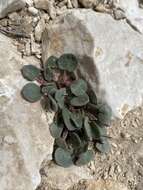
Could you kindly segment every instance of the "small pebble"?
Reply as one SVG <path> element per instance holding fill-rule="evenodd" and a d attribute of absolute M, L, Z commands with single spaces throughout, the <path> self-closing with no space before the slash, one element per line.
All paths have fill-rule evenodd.
<path fill-rule="evenodd" d="M 14 139 L 15 138 L 10 135 L 8 135 L 4 137 L 4 141 L 9 144 L 17 143 L 16 142 L 16 140 Z"/>
<path fill-rule="evenodd" d="M 36 8 L 32 7 L 28 7 L 28 12 L 34 16 L 38 15 L 38 10 Z"/>

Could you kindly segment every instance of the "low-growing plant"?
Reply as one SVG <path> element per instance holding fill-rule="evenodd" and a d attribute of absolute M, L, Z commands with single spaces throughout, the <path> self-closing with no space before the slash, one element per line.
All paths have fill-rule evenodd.
<path fill-rule="evenodd" d="M 43 66 L 44 67 L 40 69 L 32 65 L 25 65 L 22 69 L 22 74 L 24 78 L 30 81 L 36 81 L 36 83 L 31 82 L 25 85 L 22 90 L 22 95 L 24 99 L 32 103 L 38 101 L 42 98 L 44 98 L 44 101 L 49 110 L 53 110 L 55 114 L 53 122 L 50 126 L 49 129 L 52 136 L 55 140 L 53 156 L 53 160 L 59 165 L 64 167 L 68 167 L 74 164 L 79 166 L 84 165 L 90 162 L 94 157 L 95 152 L 99 151 L 102 153 L 108 153 L 110 149 L 107 133 L 106 126 L 109 126 L 111 117 L 111 110 L 107 104 L 98 102 L 96 95 L 84 79 L 77 77 L 74 73 L 78 65 L 78 62 L 75 56 L 71 54 L 64 54 L 58 58 L 54 56 L 49 57 L 47 61 Z"/>

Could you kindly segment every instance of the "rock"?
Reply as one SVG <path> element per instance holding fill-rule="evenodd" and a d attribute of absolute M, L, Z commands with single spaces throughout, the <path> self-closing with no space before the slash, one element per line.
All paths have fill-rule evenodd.
<path fill-rule="evenodd" d="M 74 8 L 78 8 L 78 0 L 71 0 L 72 5 Z"/>
<path fill-rule="evenodd" d="M 89 180 L 86 185 L 87 186 L 86 190 L 104 190 L 102 189 L 107 190 L 128 190 L 128 188 L 123 184 L 116 181 L 106 180 L 99 180 L 97 181 Z"/>
<path fill-rule="evenodd" d="M 54 19 L 56 15 L 56 13 L 53 3 L 54 5 L 54 1 L 52 0 L 34 0 L 34 3 L 36 8 L 46 10 L 49 14 L 52 19 Z"/>
<path fill-rule="evenodd" d="M 8 15 L 8 13 L 9 13 L 22 9 L 25 5 L 25 0 L 0 0 L 0 18 L 2 18 Z"/>
<path fill-rule="evenodd" d="M 38 15 L 38 10 L 36 8 L 32 7 L 28 7 L 28 9 L 29 13 L 33 15 L 34 16 Z"/>
<path fill-rule="evenodd" d="M 125 14 L 122 10 L 118 9 L 116 9 L 113 11 L 114 17 L 117 21 L 118 20 L 126 18 Z"/>
<path fill-rule="evenodd" d="M 41 41 L 41 37 L 43 32 L 45 28 L 45 20 L 43 19 L 41 19 L 38 23 L 36 27 L 35 28 L 35 39 L 38 43 L 39 42 Z"/>
<path fill-rule="evenodd" d="M 7 37 L 0 34 L 0 63 L 2 66 L 0 69 L 0 135 L 0 139 L 2 139 L 2 142 L 0 142 L 0 190 L 34 190 L 39 184 L 41 179 L 39 173 L 40 167 L 42 162 L 46 157 L 51 155 L 53 148 L 53 140 L 49 132 L 46 116 L 44 112 L 41 107 L 40 103 L 35 103 L 31 104 L 27 102 L 21 97 L 20 92 L 22 88 L 27 81 L 21 76 L 20 70 L 24 64 L 34 64 L 38 66 L 37 62 L 34 58 L 30 57 L 22 59 L 21 54 L 17 52 L 17 48 L 12 45 L 12 40 Z"/>
<path fill-rule="evenodd" d="M 132 26 L 138 31 L 142 33 L 143 33 L 143 11 L 140 7 L 139 9 L 139 4 L 138 0 L 129 0 L 131 1 L 125 0 L 117 0 L 119 1 L 114 0 L 113 2 L 114 4 L 114 8 L 115 6 L 118 10 L 118 8 L 124 11 L 127 19 L 128 23 Z"/>
<path fill-rule="evenodd" d="M 33 6 L 33 0 L 25 0 L 28 6 L 31 6 L 29 7 Z"/>
<path fill-rule="evenodd" d="M 59 56 L 64 53 L 72 53 L 76 55 L 79 59 L 80 65 L 80 71 L 85 79 L 88 81 L 96 92 L 99 98 L 106 101 L 112 109 L 115 116 L 120 117 L 126 113 L 133 108 L 137 106 L 142 104 L 143 83 L 140 81 L 143 81 L 143 40 L 142 36 L 138 33 L 123 20 L 115 21 L 111 16 L 95 12 L 91 10 L 74 10 L 67 13 L 64 17 L 60 17 L 58 22 L 57 20 L 55 24 L 49 25 L 43 34 L 43 43 L 42 47 L 43 51 L 43 61 L 45 62 L 50 55 L 55 55 Z"/>
<path fill-rule="evenodd" d="M 91 8 L 95 5 L 97 4 L 98 0 L 79 0 L 79 1 L 82 5 L 83 7 L 87 8 Z"/>
<path fill-rule="evenodd" d="M 48 183 L 45 187 L 49 186 L 52 188 L 50 189 L 67 190 L 75 184 L 79 182 L 82 179 L 88 180 L 89 179 L 93 179 L 93 176 L 90 175 L 89 170 L 85 167 L 81 167 L 73 166 L 69 168 L 64 168 L 59 166 L 52 163 L 45 165 L 42 171 L 43 174 L 45 174 L 44 181 Z M 47 190 L 49 190 L 48 188 Z"/>

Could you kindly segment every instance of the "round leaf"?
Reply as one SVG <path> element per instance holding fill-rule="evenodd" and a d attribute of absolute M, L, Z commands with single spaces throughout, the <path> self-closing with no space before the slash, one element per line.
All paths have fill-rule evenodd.
<path fill-rule="evenodd" d="M 51 69 L 49 68 L 45 68 L 44 71 L 44 76 L 45 80 L 49 82 L 50 80 L 51 82 L 53 78 L 53 74 Z"/>
<path fill-rule="evenodd" d="M 48 96 L 50 100 L 50 104 L 53 111 L 57 112 L 58 110 L 58 106 L 56 102 L 53 97 L 49 94 L 48 95 Z"/>
<path fill-rule="evenodd" d="M 107 135 L 107 131 L 105 127 L 101 127 L 97 124 L 95 122 L 91 122 L 90 126 L 91 124 L 92 135 L 93 139 L 101 140 L 102 138 L 103 137 Z"/>
<path fill-rule="evenodd" d="M 86 105 L 89 101 L 89 98 L 87 94 L 83 94 L 85 95 L 81 95 L 77 97 L 72 98 L 70 102 L 72 106 L 78 107 Z"/>
<path fill-rule="evenodd" d="M 73 54 L 63 54 L 58 60 L 58 65 L 61 70 L 65 70 L 71 72 L 72 72 L 76 69 L 78 62 L 76 58 Z"/>
<path fill-rule="evenodd" d="M 67 144 L 73 148 L 74 149 L 78 149 L 79 147 L 82 143 L 80 138 L 77 133 L 73 132 L 69 133 L 67 140 Z"/>
<path fill-rule="evenodd" d="M 41 70 L 40 72 L 40 69 L 39 69 L 33 65 L 25 65 L 22 69 L 21 71 L 24 78 L 30 81 L 34 81 L 40 74 Z"/>
<path fill-rule="evenodd" d="M 109 124 L 111 120 L 112 112 L 111 108 L 106 104 L 101 104 L 101 106 L 99 108 L 99 112 L 97 117 L 98 121 L 99 124 L 102 125 L 109 125 Z"/>
<path fill-rule="evenodd" d="M 22 95 L 24 99 L 32 103 L 33 103 L 40 100 L 42 95 L 41 92 L 41 90 L 39 86 L 33 83 L 29 83 L 25 85 L 22 90 Z"/>
<path fill-rule="evenodd" d="M 110 145 L 106 138 L 105 139 L 102 143 L 98 143 L 97 141 L 96 146 L 97 150 L 101 152 L 102 153 L 107 153 L 105 154 L 109 153 L 110 149 Z"/>
<path fill-rule="evenodd" d="M 70 120 L 71 114 L 70 116 L 71 112 L 66 108 L 63 108 L 62 113 L 63 119 L 66 126 L 69 131 L 72 131 L 76 129 L 74 125 L 73 125 Z"/>
<path fill-rule="evenodd" d="M 48 83 L 48 84 L 42 87 L 42 92 L 45 94 L 50 94 L 52 95 L 56 92 L 57 88 L 57 87 L 55 83 Z"/>
<path fill-rule="evenodd" d="M 81 114 L 77 113 L 71 113 L 71 119 L 77 128 L 80 129 L 82 128 L 83 120 L 83 116 Z"/>
<path fill-rule="evenodd" d="M 51 136 L 55 138 L 57 138 L 61 137 L 61 136 L 63 129 L 64 126 L 63 125 L 59 125 L 55 123 L 52 123 L 49 128 Z"/>
<path fill-rule="evenodd" d="M 89 123 L 89 118 L 87 117 L 85 117 L 84 122 L 84 128 L 85 134 L 87 138 L 87 139 L 91 141 L 92 139 L 92 132 L 91 127 Z"/>
<path fill-rule="evenodd" d="M 55 141 L 55 143 L 58 147 L 68 150 L 68 146 L 64 138 L 60 137 L 61 138 L 56 138 Z"/>
<path fill-rule="evenodd" d="M 57 57 L 54 56 L 50 56 L 46 62 L 45 64 L 45 68 L 57 68 Z"/>
<path fill-rule="evenodd" d="M 57 148 L 54 155 L 55 162 L 59 165 L 66 168 L 72 165 L 73 164 L 71 154 L 67 151 L 61 148 Z"/>
<path fill-rule="evenodd" d="M 62 109 L 64 107 L 64 103 L 66 92 L 66 88 L 62 88 L 58 90 L 57 90 L 55 94 L 55 98 L 58 103 L 59 107 Z"/>
<path fill-rule="evenodd" d="M 88 164 L 90 161 L 94 159 L 94 155 L 93 151 L 89 150 L 88 150 L 85 152 L 80 154 L 78 160 L 76 161 L 76 165 L 80 166 Z"/>
<path fill-rule="evenodd" d="M 71 88 L 72 93 L 76 96 L 84 95 L 86 93 L 87 89 L 87 83 L 82 79 L 78 79 L 80 80 L 75 81 L 72 83 L 70 88 Z"/>

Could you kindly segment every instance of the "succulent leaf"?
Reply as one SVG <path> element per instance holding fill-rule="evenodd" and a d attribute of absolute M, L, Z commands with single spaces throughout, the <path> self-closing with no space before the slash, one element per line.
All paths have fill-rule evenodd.
<path fill-rule="evenodd" d="M 101 127 L 95 122 L 91 122 L 90 125 L 91 125 L 92 135 L 93 139 L 101 140 L 101 138 L 107 135 L 107 131 L 105 127 Z"/>
<path fill-rule="evenodd" d="M 76 69 L 78 62 L 76 58 L 73 54 L 63 54 L 58 60 L 58 65 L 61 70 L 65 70 L 71 72 L 72 72 Z"/>
<path fill-rule="evenodd" d="M 99 108 L 99 112 L 97 118 L 98 119 L 98 123 L 102 125 L 109 125 L 111 120 L 112 115 L 112 111 L 110 107 L 106 104 L 101 104 Z"/>
<path fill-rule="evenodd" d="M 79 107 L 86 105 L 89 101 L 89 98 L 87 94 L 83 94 L 85 95 L 81 95 L 77 97 L 72 98 L 70 102 L 72 106 Z"/>
<path fill-rule="evenodd" d="M 51 94 L 52 95 L 55 91 L 56 93 L 57 88 L 56 84 L 53 82 L 54 83 L 49 83 L 43 86 L 42 85 L 42 90 L 40 90 L 44 93 L 42 94 Z"/>
<path fill-rule="evenodd" d="M 58 106 L 56 102 L 53 97 L 49 94 L 48 95 L 48 96 L 50 100 L 50 104 L 53 111 L 57 112 L 58 110 Z"/>
<path fill-rule="evenodd" d="M 53 122 L 50 126 L 49 128 L 51 136 L 55 138 L 60 138 L 64 127 L 63 124 L 58 125 L 57 123 Z"/>
<path fill-rule="evenodd" d="M 60 138 L 56 138 L 55 141 L 55 143 L 57 146 L 66 150 L 68 150 L 68 146 L 65 139 L 61 137 Z"/>
<path fill-rule="evenodd" d="M 44 76 L 45 80 L 49 82 L 52 81 L 53 77 L 53 73 L 51 69 L 49 68 L 45 68 L 44 71 Z"/>
<path fill-rule="evenodd" d="M 57 62 L 58 58 L 54 56 L 50 56 L 47 60 L 45 64 L 45 68 L 57 68 L 58 64 L 57 66 Z"/>
<path fill-rule="evenodd" d="M 72 158 L 70 152 L 68 152 L 68 151 L 61 148 L 57 148 L 54 155 L 55 162 L 59 165 L 66 168 L 72 165 L 73 163 Z"/>
<path fill-rule="evenodd" d="M 102 153 L 107 153 L 105 154 L 109 153 L 110 149 L 110 145 L 107 139 L 105 138 L 104 142 L 103 140 L 102 143 L 98 143 L 97 141 L 96 146 L 97 150 L 101 152 Z"/>
<path fill-rule="evenodd" d="M 72 123 L 70 120 L 71 116 L 71 112 L 66 108 L 63 108 L 62 113 L 63 119 L 66 126 L 69 131 L 74 131 L 76 128 Z"/>
<path fill-rule="evenodd" d="M 84 120 L 84 131 L 87 139 L 91 141 L 92 141 L 93 136 L 92 133 L 91 127 L 89 123 L 89 118 L 86 116 Z"/>
<path fill-rule="evenodd" d="M 82 79 L 78 79 L 80 80 L 75 81 L 72 83 L 70 89 L 71 87 L 71 92 L 76 96 L 84 95 L 86 93 L 87 89 L 87 83 Z"/>
<path fill-rule="evenodd" d="M 26 65 L 24 66 L 23 67 L 21 71 L 24 78 L 30 81 L 34 81 L 40 74 L 41 72 L 42 71 L 35 66 L 33 65 Z"/>
<path fill-rule="evenodd" d="M 82 143 L 80 138 L 78 134 L 76 132 L 72 132 L 68 134 L 67 142 L 68 146 L 70 146 L 74 149 L 78 149 Z"/>
<path fill-rule="evenodd" d="M 75 125 L 77 129 L 81 129 L 83 124 L 83 116 L 79 113 L 71 113 L 71 119 Z"/>
<path fill-rule="evenodd" d="M 94 154 L 92 150 L 88 150 L 85 152 L 80 154 L 78 160 L 76 161 L 76 165 L 81 166 L 87 164 L 94 159 Z"/>
<path fill-rule="evenodd" d="M 36 102 L 40 100 L 42 95 L 41 92 L 41 90 L 39 86 L 33 83 L 29 83 L 25 85 L 22 90 L 22 95 L 24 99 L 32 103 Z"/>
<path fill-rule="evenodd" d="M 64 107 L 64 103 L 66 92 L 66 88 L 62 88 L 58 90 L 57 90 L 55 94 L 55 98 L 58 104 L 61 109 Z"/>

